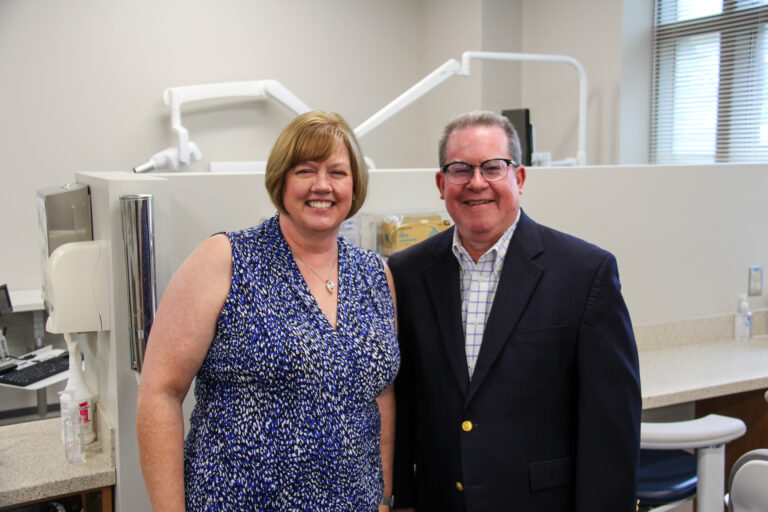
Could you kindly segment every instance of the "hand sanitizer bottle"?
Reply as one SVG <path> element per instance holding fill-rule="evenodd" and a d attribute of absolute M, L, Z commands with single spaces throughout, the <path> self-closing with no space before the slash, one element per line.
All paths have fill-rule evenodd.
<path fill-rule="evenodd" d="M 749 308 L 746 294 L 741 294 L 739 297 L 739 302 L 737 312 L 734 319 L 734 339 L 737 341 L 748 341 L 752 335 L 752 314 Z"/>

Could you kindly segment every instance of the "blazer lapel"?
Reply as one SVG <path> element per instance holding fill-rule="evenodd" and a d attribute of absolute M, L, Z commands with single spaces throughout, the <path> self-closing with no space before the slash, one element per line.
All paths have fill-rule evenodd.
<path fill-rule="evenodd" d="M 440 333 L 439 337 L 443 345 L 452 371 L 463 394 L 466 394 L 469 379 L 465 351 L 461 313 L 461 305 L 459 283 L 459 266 L 451 249 L 452 233 L 450 237 L 444 236 L 448 243 L 436 248 L 434 252 L 435 259 L 424 268 L 424 277 Z"/>
<path fill-rule="evenodd" d="M 509 244 L 492 307 L 489 315 L 477 361 L 466 399 L 469 402 L 488 374 L 493 364 L 508 341 L 540 279 L 545 269 L 533 260 L 543 249 L 540 234 L 535 223 L 521 211 L 521 218 Z"/>

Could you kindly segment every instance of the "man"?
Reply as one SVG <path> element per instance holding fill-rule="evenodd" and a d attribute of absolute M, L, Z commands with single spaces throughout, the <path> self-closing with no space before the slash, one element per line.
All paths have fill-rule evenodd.
<path fill-rule="evenodd" d="M 535 223 L 518 206 L 527 171 L 520 164 L 519 138 L 506 118 L 490 112 L 472 112 L 450 121 L 440 141 L 440 165 L 435 181 L 455 227 L 388 258 L 397 294 L 402 366 L 396 383 L 397 407 L 395 486 L 396 506 L 434 512 L 563 511 L 604 512 L 635 511 L 641 401 L 636 347 L 627 309 L 621 295 L 615 257 L 600 248 Z"/>

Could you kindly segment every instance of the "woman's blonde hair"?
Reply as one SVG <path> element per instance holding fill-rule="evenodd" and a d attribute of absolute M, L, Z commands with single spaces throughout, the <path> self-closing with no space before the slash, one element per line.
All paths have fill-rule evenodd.
<path fill-rule="evenodd" d="M 286 126 L 275 142 L 267 162 L 265 177 L 265 185 L 273 203 L 281 213 L 286 213 L 283 201 L 283 194 L 287 172 L 297 164 L 308 161 L 322 161 L 329 157 L 341 142 L 348 150 L 353 180 L 353 197 L 350 210 L 346 218 L 353 216 L 362 206 L 366 198 L 368 183 L 368 170 L 358 143 L 354 133 L 344 119 L 338 114 L 316 110 L 307 112 L 298 116 Z"/>

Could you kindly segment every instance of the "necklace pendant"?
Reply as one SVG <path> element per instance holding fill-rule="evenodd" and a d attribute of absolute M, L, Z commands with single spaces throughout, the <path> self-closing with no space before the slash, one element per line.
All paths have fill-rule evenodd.
<path fill-rule="evenodd" d="M 326 280 L 326 286 L 329 292 L 329 293 L 333 293 L 335 285 L 334 284 L 331 280 Z"/>

